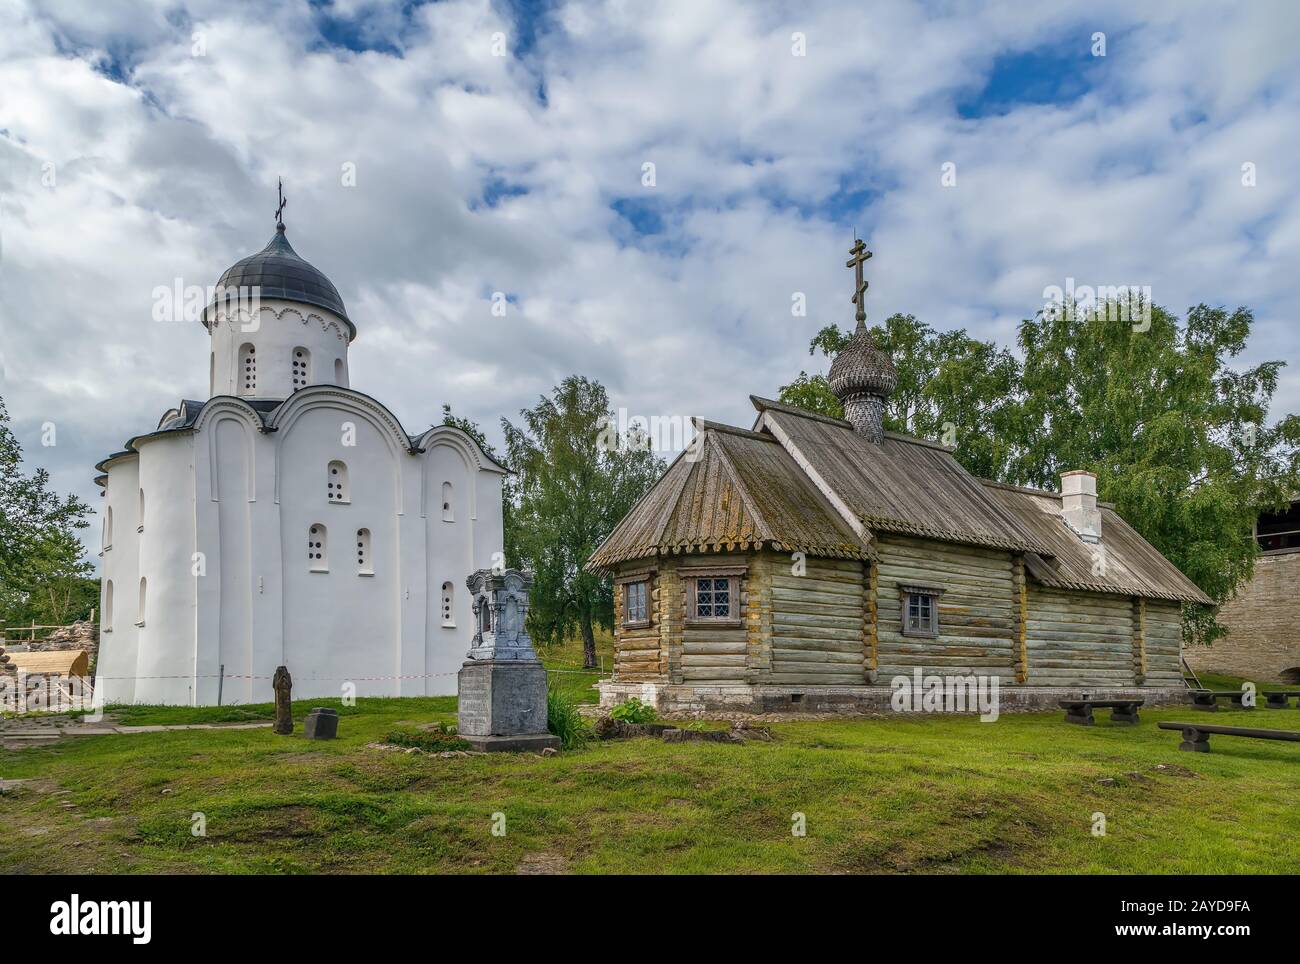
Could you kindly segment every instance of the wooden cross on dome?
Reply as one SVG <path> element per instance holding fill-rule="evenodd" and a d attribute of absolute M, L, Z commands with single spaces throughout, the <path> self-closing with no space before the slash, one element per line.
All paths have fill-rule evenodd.
<path fill-rule="evenodd" d="M 868 285 L 863 276 L 863 264 L 873 256 L 871 251 L 867 250 L 862 239 L 856 239 L 850 253 L 852 257 L 846 263 L 846 267 L 855 268 L 855 292 L 851 300 L 857 307 L 855 318 L 858 322 L 864 323 L 866 318 L 865 307 L 865 295 Z"/>

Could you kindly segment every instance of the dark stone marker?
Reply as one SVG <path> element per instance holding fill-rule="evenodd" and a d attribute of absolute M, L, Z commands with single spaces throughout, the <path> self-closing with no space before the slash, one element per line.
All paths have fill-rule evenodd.
<path fill-rule="evenodd" d="M 334 739 L 337 735 L 339 717 L 337 711 L 331 708 L 314 707 L 306 718 L 304 726 L 304 734 L 309 739 Z"/>
<path fill-rule="evenodd" d="M 272 683 L 275 694 L 275 721 L 273 729 L 276 734 L 288 735 L 293 733 L 293 724 L 291 704 L 291 694 L 292 680 L 286 666 L 279 666 L 275 672 Z"/>

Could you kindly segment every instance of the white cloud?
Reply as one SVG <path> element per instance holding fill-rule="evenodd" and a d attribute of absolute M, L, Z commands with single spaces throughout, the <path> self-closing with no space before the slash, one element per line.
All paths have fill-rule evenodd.
<path fill-rule="evenodd" d="M 825 322 L 851 323 L 845 253 L 853 226 L 870 240 L 871 317 L 908 310 L 931 324 L 1009 341 L 1049 284 L 1151 284 L 1158 302 L 1178 311 L 1199 301 L 1253 306 L 1260 324 L 1251 358 L 1295 357 L 1300 208 L 1288 181 L 1300 144 L 1294 5 L 1072 3 L 1046 10 L 1006 2 L 977 12 L 901 2 L 784 4 L 575 2 L 550 10 L 524 56 L 493 57 L 492 33 L 503 31 L 517 54 L 526 36 L 501 5 L 464 0 L 422 6 L 405 22 L 387 5 L 335 1 L 330 36 L 352 35 L 370 50 L 342 50 L 319 33 L 322 12 L 305 3 L 73 4 L 0 0 L 0 302 L 6 402 L 32 457 L 51 466 L 59 485 L 91 496 L 91 464 L 155 422 L 180 397 L 206 393 L 207 337 L 200 325 L 150 322 L 150 293 L 157 284 L 206 284 L 271 236 L 276 176 L 285 176 L 291 242 L 337 284 L 360 331 L 352 352 L 352 383 L 389 404 L 413 433 L 438 418 L 444 400 L 491 430 L 572 371 L 601 379 L 632 412 L 700 415 L 749 425 L 749 393 L 772 394 L 801 368 L 825 365 L 807 355 L 807 339 Z M 1087 50 L 1094 29 L 1108 32 L 1108 57 L 1087 64 L 1093 89 L 1066 104 L 1009 104 L 1001 116 L 962 118 L 955 107 L 983 86 L 999 57 L 1028 49 Z M 644 203 L 664 220 L 664 233 L 641 237 L 609 205 L 618 198 Z M 1300 408 L 1300 372 L 1283 377 L 1278 411 Z M 488 297 L 499 289 L 518 299 L 504 320 L 491 317 Z M 58 450 L 38 449 L 39 424 L 60 424 Z M 484 190 L 502 184 L 526 191 L 483 204 Z M 940 186 L 940 164 L 957 163 L 958 187 Z M 792 292 L 807 293 L 808 317 L 791 317 Z M 1241 187 L 1241 163 L 1257 165 L 1258 187 Z M 640 186 L 643 162 L 657 164 L 657 187 Z M 791 56 L 793 32 L 807 36 L 807 57 Z M 357 187 L 341 186 L 343 164 L 355 164 Z M 41 184 L 44 162 L 55 162 L 56 186 Z M 194 31 L 202 32 L 206 56 L 193 57 Z"/>

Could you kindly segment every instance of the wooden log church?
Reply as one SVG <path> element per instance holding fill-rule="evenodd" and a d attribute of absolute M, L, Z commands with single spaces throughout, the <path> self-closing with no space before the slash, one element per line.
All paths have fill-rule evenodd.
<path fill-rule="evenodd" d="M 593 555 L 587 567 L 615 578 L 615 656 L 613 677 L 600 684 L 602 705 L 637 697 L 664 711 L 849 711 L 889 705 L 893 679 L 915 675 L 997 677 L 1003 708 L 1042 708 L 1073 695 L 1137 696 L 1151 703 L 1181 697 L 1181 605 L 1209 598 L 1097 497 L 1095 476 L 1082 470 L 1062 474 L 1060 492 L 1015 487 L 973 477 L 946 446 L 882 429 L 885 402 L 897 383 L 894 365 L 866 331 L 862 263 L 870 255 L 858 241 L 849 264 L 857 269 L 857 330 L 831 366 L 829 379 L 846 417 L 831 418 L 751 395 L 757 418 L 750 429 L 697 420 L 699 435 Z"/>

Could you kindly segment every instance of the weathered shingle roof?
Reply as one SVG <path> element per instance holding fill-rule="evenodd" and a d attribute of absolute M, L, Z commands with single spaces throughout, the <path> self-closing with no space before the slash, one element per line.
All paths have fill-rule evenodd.
<path fill-rule="evenodd" d="M 807 461 L 809 467 L 869 530 L 917 535 L 941 540 L 1019 551 L 1048 552 L 1048 547 L 1014 515 L 987 494 L 982 484 L 959 464 L 948 447 L 888 432 L 879 445 L 863 437 L 846 421 L 820 416 L 765 399 L 752 397 L 762 422 Z"/>
<path fill-rule="evenodd" d="M 1104 503 L 1101 545 L 1085 542 L 1064 522 L 1060 493 L 1020 488 L 978 479 L 961 466 L 947 447 L 890 432 L 879 445 L 856 433 L 849 423 L 753 396 L 760 415 L 754 432 L 702 421 L 698 458 L 680 457 L 589 560 L 589 569 L 609 572 L 617 563 L 666 553 L 747 549 L 760 546 L 819 555 L 871 559 L 871 532 L 890 532 L 1022 552 L 1032 578 L 1052 587 L 1210 604 L 1204 593 Z M 855 535 L 850 520 L 856 519 L 862 536 Z M 1097 548 L 1104 550 L 1104 565 L 1098 563 Z"/>
<path fill-rule="evenodd" d="M 670 553 L 689 553 L 765 547 L 789 552 L 800 551 L 816 556 L 869 559 L 872 551 L 851 530 L 783 448 L 770 436 L 700 421 L 698 447 L 683 454 L 601 545 L 588 562 L 589 570 L 606 571 L 619 562 Z"/>
<path fill-rule="evenodd" d="M 1110 507 L 1102 504 L 1101 543 L 1086 543 L 1068 527 L 1061 514 L 1061 499 L 1059 493 L 1020 488 L 984 481 L 985 489 L 1049 547 L 1049 555 L 1027 554 L 1026 561 L 1031 576 L 1043 584 L 1059 588 L 1093 591 L 1208 604 L 1212 602 L 1196 585 L 1130 526 Z"/>

